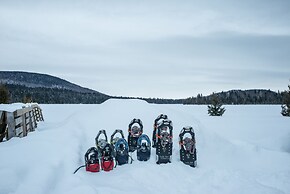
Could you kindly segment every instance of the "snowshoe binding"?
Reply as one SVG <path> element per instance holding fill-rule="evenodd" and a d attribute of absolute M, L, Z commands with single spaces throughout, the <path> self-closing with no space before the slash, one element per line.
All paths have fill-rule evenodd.
<path fill-rule="evenodd" d="M 120 139 L 123 138 L 124 139 L 125 138 L 122 130 L 118 129 L 117 128 L 111 136 L 110 142 L 113 147 L 115 147 L 116 142 Z M 118 134 L 120 134 L 121 137 L 114 137 Z"/>
<path fill-rule="evenodd" d="M 167 119 L 168 119 L 167 115 L 163 114 L 160 114 L 154 121 L 153 129 L 152 142 L 152 147 L 155 148 L 156 148 L 156 137 L 157 133 L 156 133 L 158 125 L 158 123 L 162 122 L 162 120 Z"/>
<path fill-rule="evenodd" d="M 138 138 L 137 145 L 137 159 L 140 161 L 146 161 L 150 159 L 151 151 L 151 142 L 148 136 L 144 134 L 143 134 Z"/>
<path fill-rule="evenodd" d="M 197 163 L 196 144 L 194 131 L 192 127 L 184 127 L 181 131 L 179 135 L 180 154 L 180 159 L 184 164 L 189 165 L 192 167 L 196 167 Z"/>
<path fill-rule="evenodd" d="M 170 120 L 166 119 L 159 123 L 159 124 L 157 128 L 157 133 L 156 156 L 156 162 L 157 164 L 166 163 L 171 163 L 172 155 L 172 151 L 173 141 L 172 143 L 173 132 L 172 134 L 173 128 L 172 123 Z"/>
<path fill-rule="evenodd" d="M 139 119 L 134 119 L 130 122 L 128 130 L 128 138 L 129 152 L 134 152 L 137 148 L 137 142 L 138 138 L 142 135 L 143 131 L 143 125 L 141 120 Z"/>
<path fill-rule="evenodd" d="M 96 146 L 99 151 L 100 154 L 104 148 L 107 144 L 108 143 L 108 139 L 106 133 L 106 131 L 104 130 L 100 130 L 97 135 L 95 139 Z M 100 136 L 103 135 L 103 137 Z"/>

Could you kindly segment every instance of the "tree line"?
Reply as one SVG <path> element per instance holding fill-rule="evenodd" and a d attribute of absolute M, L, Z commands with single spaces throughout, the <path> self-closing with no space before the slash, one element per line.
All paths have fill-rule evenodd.
<path fill-rule="evenodd" d="M 184 99 L 171 99 L 155 98 L 151 98 L 119 97 L 106 95 L 98 92 L 84 92 L 74 91 L 66 89 L 56 88 L 34 87 L 28 87 L 21 85 L 10 84 L 6 84 L 1 86 L 1 90 L 6 89 L 8 93 L 7 99 L 5 101 L 10 103 L 19 102 L 34 102 L 46 104 L 98 104 L 103 102 L 110 98 L 125 99 L 139 99 L 147 101 L 148 103 L 163 104 L 211 104 L 212 100 L 212 95 L 204 96 L 202 94 L 198 94 L 196 97 L 192 97 Z M 287 92 L 274 92 L 270 90 L 233 90 L 225 92 L 215 93 L 219 100 L 223 104 L 282 104 L 283 99 L 286 93 Z"/>

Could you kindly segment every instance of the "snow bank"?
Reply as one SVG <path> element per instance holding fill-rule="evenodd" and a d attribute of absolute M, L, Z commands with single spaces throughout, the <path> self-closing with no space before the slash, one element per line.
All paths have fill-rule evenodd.
<path fill-rule="evenodd" d="M 0 154 L 1 158 L 0 167 L 0 194 L 13 193 L 46 194 L 50 193 L 59 194 L 67 193 L 74 194 L 84 193 L 88 194 L 103 193 L 161 193 L 174 194 L 178 193 L 249 194 L 275 194 L 290 193 L 290 159 L 289 148 L 290 120 L 280 116 L 280 106 L 226 106 L 227 110 L 223 117 L 207 117 L 207 106 L 159 105 L 151 104 L 138 100 L 109 100 L 99 105 L 39 105 L 43 110 L 45 122 L 40 123 L 36 131 L 23 138 L 14 138 L 9 141 L 0 143 Z M 145 134 L 152 138 L 153 121 L 161 113 L 166 113 L 173 122 L 174 132 L 173 163 L 159 165 L 155 164 L 155 150 L 152 150 L 151 159 L 147 162 L 140 162 L 136 160 L 136 153 L 133 153 L 134 163 L 118 167 L 111 172 L 89 173 L 82 169 L 76 174 L 72 174 L 74 170 L 84 162 L 84 154 L 88 148 L 95 145 L 94 138 L 100 129 L 106 129 L 109 137 L 115 129 L 122 129 L 127 137 L 127 128 L 130 121 L 134 118 L 139 118 L 143 121 Z M 195 129 L 198 153 L 198 168 L 192 168 L 179 161 L 178 135 L 183 126 L 191 126 Z"/>
<path fill-rule="evenodd" d="M 26 103 L 28 104 L 20 103 L 14 103 L 12 104 L 0 104 L 0 111 L 14 112 L 14 111 L 18 109 L 22 109 L 24 107 L 28 107 L 36 103 Z"/>

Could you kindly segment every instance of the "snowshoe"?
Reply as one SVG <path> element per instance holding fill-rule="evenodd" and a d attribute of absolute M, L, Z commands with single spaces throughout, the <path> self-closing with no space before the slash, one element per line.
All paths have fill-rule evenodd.
<path fill-rule="evenodd" d="M 195 142 L 195 135 L 194 131 L 192 127 L 184 127 L 181 131 L 179 135 L 180 154 L 180 159 L 184 164 L 189 165 L 192 167 L 196 167 L 197 163 L 197 158 Z M 187 136 L 188 134 L 189 136 L 189 137 Z"/>
<path fill-rule="evenodd" d="M 92 147 L 86 152 L 85 157 L 85 163 L 86 171 L 93 172 L 99 172 L 100 170 L 99 158 L 98 158 L 99 156 L 97 148 L 93 147 Z"/>
<path fill-rule="evenodd" d="M 114 152 L 113 148 L 111 144 L 107 143 L 103 149 L 101 153 L 101 166 L 102 170 L 106 171 L 110 171 L 113 170 L 114 166 Z"/>
<path fill-rule="evenodd" d="M 143 131 L 143 125 L 141 120 L 139 119 L 134 119 L 130 122 L 128 130 L 128 138 L 129 152 L 134 152 L 137 148 L 137 142 L 138 138 L 142 135 Z"/>
<path fill-rule="evenodd" d="M 115 158 L 117 165 L 120 165 L 127 164 L 129 160 L 129 147 L 127 141 L 123 138 L 119 138 L 115 144 L 114 147 L 115 145 Z M 132 160 L 131 161 L 132 163 Z"/>
<path fill-rule="evenodd" d="M 123 138 L 125 138 L 122 130 L 118 129 L 117 128 L 111 136 L 111 138 L 110 142 L 113 147 L 115 147 L 115 143 L 121 138 L 125 139 Z M 118 134 L 122 135 L 120 136 L 122 137 L 114 137 Z"/>
<path fill-rule="evenodd" d="M 157 132 L 156 134 L 158 123 L 160 123 L 162 120 L 167 119 L 168 119 L 167 115 L 163 114 L 160 114 L 154 121 L 153 129 L 152 142 L 152 147 L 155 148 L 156 148 L 156 138 Z"/>
<path fill-rule="evenodd" d="M 74 174 L 80 169 L 84 167 L 86 168 L 86 171 L 91 172 L 98 172 L 100 171 L 99 154 L 98 149 L 96 147 L 92 147 L 88 149 L 84 157 L 85 159 L 85 165 L 83 165 L 77 168 L 74 172 Z"/>
<path fill-rule="evenodd" d="M 106 131 L 104 130 L 100 130 L 97 135 L 95 139 L 96 146 L 99 151 L 100 154 L 104 148 L 107 144 L 108 143 L 108 139 L 106 133 Z M 103 138 L 101 138 L 101 135 L 103 135 Z"/>
<path fill-rule="evenodd" d="M 157 128 L 157 133 L 156 156 L 156 162 L 157 164 L 166 163 L 171 163 L 172 155 L 172 149 L 173 141 L 172 143 L 173 132 L 172 134 L 173 128 L 172 123 L 170 120 L 166 119 L 159 123 L 159 124 Z"/>
<path fill-rule="evenodd" d="M 137 159 L 140 161 L 146 161 L 150 159 L 151 149 L 151 144 L 150 140 L 148 136 L 144 134 L 143 134 L 138 138 L 137 145 Z"/>

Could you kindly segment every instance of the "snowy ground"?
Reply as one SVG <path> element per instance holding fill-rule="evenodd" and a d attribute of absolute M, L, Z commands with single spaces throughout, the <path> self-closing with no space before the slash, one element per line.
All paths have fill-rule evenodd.
<path fill-rule="evenodd" d="M 0 144 L 0 194 L 43 194 L 77 194 L 142 193 L 158 194 L 162 193 L 171 194 L 183 193 L 204 194 L 290 194 L 290 119 L 280 116 L 280 106 L 263 105 L 251 106 L 226 106 L 226 111 L 223 117 L 208 117 L 207 106 L 155 105 L 136 100 L 110 100 L 100 105 L 40 105 L 43 110 L 45 122 L 40 123 L 36 131 L 23 138 L 16 138 Z M 74 170 L 84 162 L 83 155 L 89 147 L 94 146 L 94 140 L 97 133 L 100 129 L 106 129 L 109 137 L 115 129 L 123 129 L 126 136 L 129 122 L 134 118 L 140 118 L 144 125 L 144 133 L 151 138 L 152 134 L 153 120 L 161 113 L 167 114 L 173 122 L 174 128 L 174 147 L 172 164 L 155 165 L 155 150 L 152 150 L 151 160 L 147 162 L 134 161 L 134 163 L 115 168 L 112 172 L 89 173 L 82 169 L 76 174 L 72 174 Z M 178 135 L 183 126 L 191 126 L 195 128 L 198 153 L 198 168 L 192 168 L 183 164 L 179 160 Z M 132 157 L 136 158 L 135 152 Z"/>

